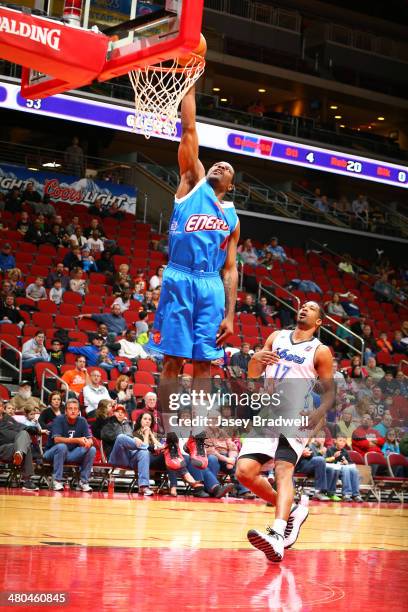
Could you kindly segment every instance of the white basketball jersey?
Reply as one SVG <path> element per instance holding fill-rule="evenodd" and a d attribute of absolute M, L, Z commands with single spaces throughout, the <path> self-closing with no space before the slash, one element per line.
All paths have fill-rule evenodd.
<path fill-rule="evenodd" d="M 317 373 L 314 366 L 314 360 L 317 347 L 323 344 L 315 337 L 307 341 L 297 342 L 292 342 L 293 330 L 281 330 L 276 336 L 272 344 L 272 351 L 277 352 L 280 358 L 277 364 L 267 366 L 265 373 L 265 378 L 272 378 L 276 380 L 281 380 L 288 378 L 306 379 L 311 380 L 317 378 Z"/>

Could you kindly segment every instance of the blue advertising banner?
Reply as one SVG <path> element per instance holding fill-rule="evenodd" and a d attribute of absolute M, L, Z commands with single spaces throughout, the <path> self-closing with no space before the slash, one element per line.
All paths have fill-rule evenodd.
<path fill-rule="evenodd" d="M 6 193 L 14 187 L 18 187 L 22 192 L 28 183 L 33 183 L 35 189 L 41 196 L 48 195 L 53 202 L 64 202 L 69 205 L 78 204 L 89 206 L 100 200 L 103 208 L 109 208 L 113 205 L 122 212 L 136 214 L 136 199 L 137 191 L 134 187 L 86 178 L 82 178 L 46 171 L 33 171 L 23 167 L 5 164 L 0 164 L 0 192 Z"/>

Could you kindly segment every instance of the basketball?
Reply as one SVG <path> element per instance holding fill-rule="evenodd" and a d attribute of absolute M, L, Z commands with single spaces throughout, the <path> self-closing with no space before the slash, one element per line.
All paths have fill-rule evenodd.
<path fill-rule="evenodd" d="M 207 45 L 205 37 L 201 33 L 200 35 L 200 41 L 198 45 L 194 50 L 193 53 L 202 57 L 205 57 L 205 55 L 207 51 Z M 187 64 L 191 57 L 191 54 L 178 58 L 178 64 L 183 66 Z"/>

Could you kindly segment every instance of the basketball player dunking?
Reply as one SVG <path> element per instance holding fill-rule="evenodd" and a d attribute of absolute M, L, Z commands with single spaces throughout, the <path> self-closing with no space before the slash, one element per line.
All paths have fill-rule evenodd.
<path fill-rule="evenodd" d="M 182 136 L 178 151 L 178 157 L 181 179 L 176 194 L 169 232 L 169 262 L 164 272 L 160 298 L 148 346 L 165 354 L 161 383 L 177 378 L 186 359 L 193 360 L 193 376 L 202 385 L 209 381 L 211 361 L 222 358 L 224 354 L 222 346 L 232 333 L 238 281 L 236 261 L 236 250 L 239 237 L 239 221 L 232 202 L 223 202 L 224 195 L 233 189 L 234 171 L 230 163 L 220 162 L 213 165 L 207 174 L 198 156 L 199 146 L 196 128 L 196 111 L 195 86 L 185 96 L 181 105 Z"/>
<path fill-rule="evenodd" d="M 297 539 L 301 526 L 308 516 L 308 508 L 301 504 L 293 506 L 294 495 L 293 476 L 295 466 L 307 444 L 308 438 L 287 438 L 280 433 L 279 437 L 251 438 L 244 440 L 238 460 L 236 474 L 241 483 L 267 502 L 276 506 L 275 519 L 272 527 L 268 527 L 265 534 L 255 530 L 250 530 L 247 535 L 251 544 L 265 553 L 268 560 L 278 562 L 282 560 L 285 548 L 292 546 Z M 265 371 L 266 379 L 274 379 L 275 383 L 284 379 L 291 379 L 296 392 L 291 401 L 297 414 L 302 413 L 308 391 L 317 377 L 323 390 L 321 406 L 308 415 L 308 428 L 314 431 L 322 420 L 334 401 L 334 391 L 332 371 L 332 356 L 329 348 L 323 345 L 314 335 L 321 324 L 324 314 L 320 306 L 316 302 L 310 301 L 302 305 L 297 316 L 296 330 L 284 330 L 276 331 L 270 335 L 261 351 L 255 353 L 249 363 L 248 378 L 257 378 Z M 261 473 L 274 460 L 275 472 L 276 492 L 269 482 Z"/>

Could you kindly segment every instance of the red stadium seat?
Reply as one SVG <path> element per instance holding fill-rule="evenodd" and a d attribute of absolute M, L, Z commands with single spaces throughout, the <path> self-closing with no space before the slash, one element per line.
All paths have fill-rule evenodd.
<path fill-rule="evenodd" d="M 155 379 L 152 373 L 145 371 L 139 371 L 141 370 L 134 372 L 134 379 L 135 383 L 140 383 L 154 386 L 155 384 Z"/>
<path fill-rule="evenodd" d="M 133 392 L 135 397 L 143 398 L 148 392 L 153 391 L 153 389 L 151 385 L 140 383 L 135 383 L 133 387 Z"/>
<path fill-rule="evenodd" d="M 6 401 L 10 399 L 10 395 L 9 391 L 5 385 L 0 384 L 0 398 L 1 398 Z"/>
<path fill-rule="evenodd" d="M 34 312 L 32 316 L 32 322 L 38 327 L 44 329 L 51 328 L 54 326 L 54 322 L 53 315 L 48 313 L 38 312 Z"/>
<path fill-rule="evenodd" d="M 73 317 L 77 316 L 80 314 L 80 310 L 77 304 L 62 303 L 59 307 L 59 314 L 62 315 Z"/>
<path fill-rule="evenodd" d="M 83 297 L 81 294 L 74 292 L 70 291 L 66 291 L 63 296 L 63 302 L 64 304 L 68 304 L 81 305 L 83 301 Z"/>
<path fill-rule="evenodd" d="M 38 308 L 40 312 L 51 314 L 57 314 L 58 310 L 56 304 L 50 300 L 43 300 L 38 302 Z"/>
<path fill-rule="evenodd" d="M 157 363 L 150 359 L 139 359 L 137 363 L 139 373 L 140 372 L 147 372 L 156 373 L 158 372 Z"/>
<path fill-rule="evenodd" d="M 34 365 L 34 369 L 36 382 L 39 389 L 41 389 L 43 372 L 47 369 L 54 373 L 54 374 L 58 375 L 58 372 L 56 367 L 53 363 L 47 362 L 39 362 Z M 46 378 L 49 377 L 46 373 Z"/>
<path fill-rule="evenodd" d="M 69 330 L 75 330 L 76 328 L 76 319 L 72 316 L 65 316 L 67 315 L 58 314 L 55 318 L 55 327 L 64 329 Z"/>

